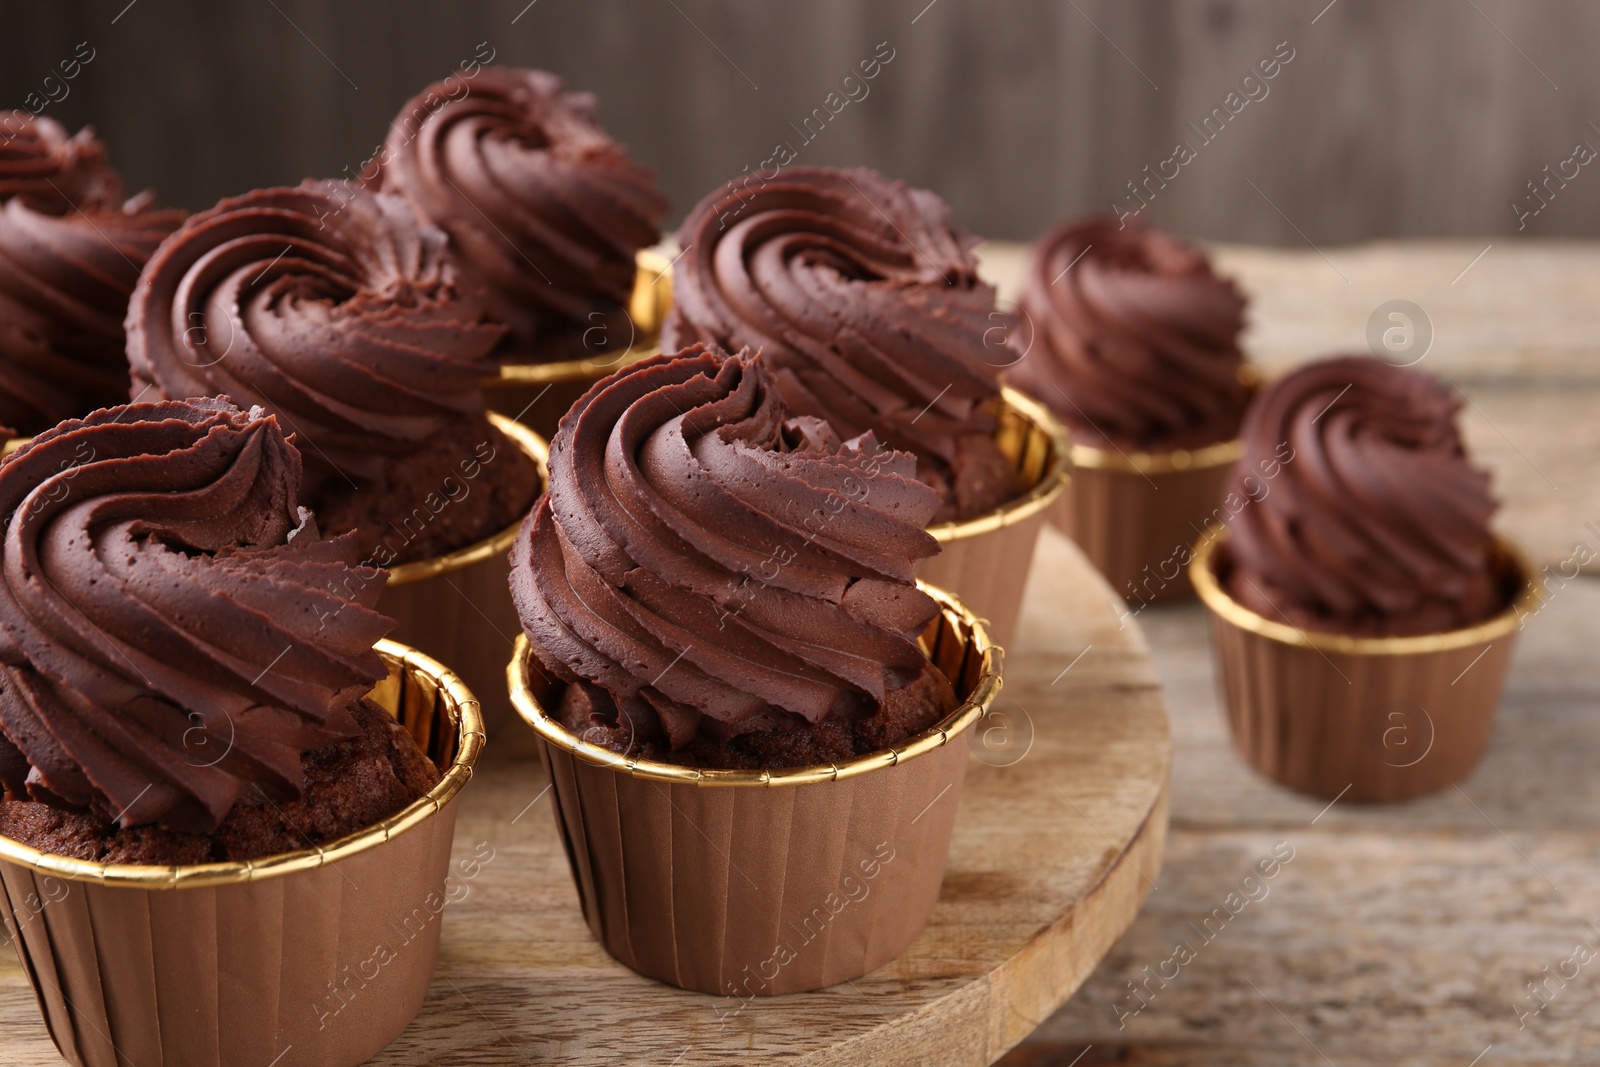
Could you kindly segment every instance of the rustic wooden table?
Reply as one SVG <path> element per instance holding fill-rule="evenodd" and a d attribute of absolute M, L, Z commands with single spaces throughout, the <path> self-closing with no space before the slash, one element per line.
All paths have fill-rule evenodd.
<path fill-rule="evenodd" d="M 1217 260 L 1252 295 L 1250 355 L 1270 372 L 1334 350 L 1364 350 L 1368 317 L 1387 300 L 1407 299 L 1425 310 L 1436 336 L 1421 365 L 1455 383 L 1467 397 L 1461 422 L 1476 458 L 1492 470 L 1503 506 L 1498 525 L 1552 570 L 1550 602 L 1521 635 L 1490 754 L 1461 789 L 1408 805 L 1368 808 L 1303 799 L 1257 777 L 1232 751 L 1218 704 L 1203 614 L 1195 605 L 1145 611 L 1140 620 L 1166 687 L 1175 738 L 1171 826 L 1163 874 L 1139 919 L 1077 995 L 1003 1062 L 1011 1067 L 1083 1067 L 1106 1062 L 1228 1067 L 1380 1063 L 1496 1067 L 1600 1062 L 1600 1035 L 1592 1025 L 1600 995 L 1600 779 L 1592 771 L 1600 737 L 1600 570 L 1569 582 L 1558 577 L 1561 562 L 1600 552 L 1600 246 L 1576 242 L 1481 241 L 1290 250 L 1221 248 Z M 1204 946 L 1196 928 L 1280 841 L 1296 855 L 1259 901 L 1250 903 Z M 1179 941 L 1197 947 L 1196 956 L 1142 1005 L 1127 985 L 1175 969 L 1167 962 Z M 1022 252 L 1004 245 L 986 250 L 990 274 L 1011 292 Z M 1529 996 L 1528 981 L 1546 983 L 1537 1000 Z"/>

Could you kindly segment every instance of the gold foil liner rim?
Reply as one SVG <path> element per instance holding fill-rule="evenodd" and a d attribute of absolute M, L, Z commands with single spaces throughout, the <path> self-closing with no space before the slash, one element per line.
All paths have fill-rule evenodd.
<path fill-rule="evenodd" d="M 450 767 L 428 793 L 393 815 L 362 830 L 319 846 L 246 861 L 167 866 L 99 863 L 45 853 L 0 835 L 0 859 L 49 875 L 108 886 L 147 889 L 174 889 L 254 882 L 321 867 L 341 858 L 379 846 L 437 813 L 466 786 L 484 746 L 486 734 L 476 698 L 456 676 L 437 661 L 415 649 L 391 640 L 380 640 L 374 647 L 387 665 L 422 677 L 444 696 L 447 712 L 458 728 L 459 743 Z"/>
<path fill-rule="evenodd" d="M 1002 402 L 1049 440 L 1051 453 L 1047 466 L 1036 484 L 1027 492 L 988 512 L 970 519 L 936 524 L 928 527 L 926 531 L 941 543 L 966 539 L 1017 524 L 1050 507 L 1060 495 L 1068 482 L 1071 445 L 1066 429 L 1047 407 L 1012 387 L 1002 387 Z"/>
<path fill-rule="evenodd" d="M 1495 616 L 1468 627 L 1432 634 L 1397 636 L 1362 636 L 1307 630 L 1282 622 L 1267 619 L 1234 600 L 1222 587 L 1213 569 L 1215 549 L 1228 538 L 1225 528 L 1216 537 L 1204 539 L 1198 544 L 1188 570 L 1195 590 L 1208 609 L 1238 628 L 1287 645 L 1355 655 L 1405 655 L 1440 652 L 1487 643 L 1519 629 L 1522 619 L 1537 609 L 1543 595 L 1529 577 L 1533 573 L 1524 554 L 1505 538 L 1495 537 L 1495 555 L 1520 578 L 1520 589 L 1510 605 Z"/>
<path fill-rule="evenodd" d="M 1237 461 L 1242 453 L 1242 441 L 1237 437 L 1194 449 L 1176 449 L 1164 451 L 1137 451 L 1130 453 L 1116 449 L 1105 449 L 1085 444 L 1072 444 L 1070 452 L 1072 466 L 1081 468 L 1120 471 L 1145 475 L 1204 469 L 1231 464 Z M 1247 392 L 1247 399 L 1252 398 L 1266 380 L 1265 374 L 1253 363 L 1243 361 L 1238 368 L 1237 379 Z"/>
<path fill-rule="evenodd" d="M 509 551 L 522 522 L 521 518 L 496 534 L 450 553 L 389 568 L 388 585 L 401 585 L 456 571 Z M 491 423 L 511 440 L 536 465 L 541 493 L 548 482 L 548 446 L 544 439 L 530 429 L 500 414 L 492 412 L 487 414 Z"/>
<path fill-rule="evenodd" d="M 516 385 L 536 385 L 593 379 L 597 371 L 610 373 L 656 354 L 660 329 L 672 300 L 671 260 L 655 250 L 641 249 L 636 254 L 636 279 L 627 310 L 636 332 L 628 349 L 620 352 L 607 352 L 583 359 L 535 363 L 512 363 L 502 366 L 498 375 L 484 380 L 483 387 L 487 389 Z"/>
<path fill-rule="evenodd" d="M 1072 467 L 1119 471 L 1142 474 L 1162 474 L 1224 466 L 1236 462 L 1242 453 L 1242 443 L 1237 437 L 1197 449 L 1178 449 L 1165 452 L 1120 452 L 1083 444 L 1074 444 L 1069 448 Z"/>
<path fill-rule="evenodd" d="M 525 634 L 519 633 L 507 671 L 512 700 L 519 713 L 545 741 L 588 762 L 622 772 L 636 778 L 709 787 L 773 787 L 806 785 L 839 780 L 886 769 L 944 746 L 984 716 L 1001 689 L 1003 650 L 992 643 L 986 624 L 952 594 L 918 580 L 917 587 L 934 599 L 946 615 L 958 620 L 969 634 L 968 645 L 981 656 L 981 675 L 963 703 L 933 727 L 898 746 L 846 761 L 802 767 L 759 770 L 698 768 L 629 756 L 579 739 L 545 713 L 530 689 L 531 647 Z"/>

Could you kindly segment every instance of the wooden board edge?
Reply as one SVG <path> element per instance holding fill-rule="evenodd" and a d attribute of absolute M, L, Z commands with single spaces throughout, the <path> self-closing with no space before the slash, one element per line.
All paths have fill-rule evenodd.
<path fill-rule="evenodd" d="M 1131 925 L 1158 884 L 1169 826 L 1171 779 L 1169 759 L 1166 777 L 1142 825 L 1094 887 L 1069 911 L 1035 937 L 1016 956 L 988 976 L 990 1025 L 986 1064 L 992 1063 L 1027 1037 L 1072 997 Z"/>
<path fill-rule="evenodd" d="M 885 1014 L 883 1024 L 842 1043 L 815 1050 L 795 1061 L 798 1067 L 926 1067 L 930 1064 L 988 1067 L 1029 1035 L 1076 992 L 1137 917 L 1159 877 L 1169 824 L 1171 764 L 1169 747 L 1164 779 L 1136 833 L 1106 866 L 1100 878 L 1077 904 L 1035 935 L 1016 956 L 988 975 L 976 976 L 909 1015 L 893 1019 Z"/>

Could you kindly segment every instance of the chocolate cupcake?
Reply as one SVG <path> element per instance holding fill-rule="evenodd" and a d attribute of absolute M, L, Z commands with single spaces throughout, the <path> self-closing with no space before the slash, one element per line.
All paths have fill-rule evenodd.
<path fill-rule="evenodd" d="M 1396 799 L 1440 789 L 1470 773 L 1485 749 L 1517 628 L 1533 592 L 1522 561 L 1490 529 L 1489 475 L 1471 465 L 1455 422 L 1460 402 L 1433 376 L 1366 356 L 1343 356 L 1311 363 L 1268 385 L 1250 406 L 1241 431 L 1242 453 L 1225 500 L 1226 538 L 1204 548 L 1192 566 L 1196 584 L 1211 609 L 1225 695 L 1240 748 L 1256 766 L 1284 783 L 1324 796 L 1349 788 L 1354 799 Z"/>
<path fill-rule="evenodd" d="M 939 550 L 923 527 L 940 504 L 936 492 L 915 478 L 915 457 L 881 448 L 870 434 L 842 443 L 826 423 L 811 417 L 790 418 L 761 359 L 695 348 L 647 361 L 591 390 L 568 415 L 552 446 L 550 491 L 533 510 L 513 551 L 512 588 L 526 632 L 544 667 L 570 684 L 561 719 L 575 736 L 625 753 L 707 767 L 767 768 L 823 763 L 889 747 L 933 725 L 957 704 L 951 687 L 913 641 L 937 613 L 936 604 L 912 585 L 915 562 Z"/>
<path fill-rule="evenodd" d="M 387 672 L 372 646 L 393 624 L 374 611 L 384 573 L 357 565 L 353 535 L 321 541 L 312 516 L 297 505 L 301 459 L 272 418 L 221 399 L 109 408 L 46 431 L 0 466 L 0 512 L 9 516 L 0 600 L 0 630 L 8 653 L 0 667 L 0 833 L 52 854 L 112 863 L 175 864 L 251 859 L 340 837 L 388 816 L 434 786 L 439 775 L 388 715 L 361 698 Z"/>
<path fill-rule="evenodd" d="M 831 944 L 760 992 L 811 988 L 859 976 L 900 952 L 920 929 L 937 893 L 955 807 L 941 807 L 935 827 L 916 825 L 918 813 L 961 782 L 970 726 L 998 687 L 998 661 L 981 623 L 948 595 L 913 583 L 914 566 L 938 547 L 922 527 L 940 504 L 936 492 L 915 477 L 915 457 L 882 447 L 870 433 L 843 442 L 827 423 L 810 416 L 791 417 L 763 358 L 696 347 L 645 361 L 596 385 L 568 415 L 551 449 L 551 489 L 531 514 L 513 550 L 512 586 L 527 636 L 512 667 L 514 698 L 541 738 L 589 923 L 612 954 L 647 976 L 706 992 L 727 993 L 746 952 L 771 953 L 770 933 L 856 862 L 851 850 L 883 840 L 907 857 L 885 912 L 871 907 L 840 926 Z M 708 829 L 716 855 L 666 829 L 676 810 Z M 659 912 L 675 896 L 705 904 L 670 921 Z M 742 869 L 763 891 L 747 893 L 733 871 Z"/>
<path fill-rule="evenodd" d="M 594 119 L 595 99 L 591 94 L 566 91 L 559 77 L 539 70 L 485 67 L 469 78 L 458 74 L 430 86 L 406 103 L 392 122 L 381 155 L 362 176 L 373 186 L 404 195 L 448 235 L 455 257 L 484 285 L 492 318 L 508 327 L 499 358 L 511 362 L 585 359 L 630 343 L 634 336 L 626 312 L 635 284 L 637 251 L 656 242 L 669 205 L 650 170 L 634 162 Z"/>
<path fill-rule="evenodd" d="M 128 376 L 123 323 L 131 291 L 154 248 L 184 220 L 183 212 L 155 209 L 149 191 L 124 202 L 119 177 L 108 166 L 104 148 L 88 128 L 71 137 L 53 120 L 15 111 L 0 116 L 0 424 L 13 434 L 32 435 L 62 420 L 126 400 Z"/>
<path fill-rule="evenodd" d="M 1239 344 L 1246 302 L 1232 282 L 1215 274 L 1203 252 L 1160 231 L 1104 217 L 1067 222 L 1045 233 L 1034 244 L 1019 306 L 1023 320 L 1010 337 L 1019 359 L 1005 379 L 1044 402 L 1068 426 L 1073 442 L 1074 478 L 1054 516 L 1104 574 L 1116 592 L 1137 605 L 1189 594 L 1182 567 L 1200 526 L 1218 504 L 1228 467 L 1237 456 L 1237 433 L 1253 379 Z"/>
<path fill-rule="evenodd" d="M 363 554 L 382 566 L 438 556 L 496 533 L 526 511 L 538 489 L 535 469 L 485 416 L 480 384 L 502 329 L 484 320 L 484 303 L 447 254 L 444 233 L 426 223 L 404 199 L 336 182 L 308 182 L 297 188 L 264 190 L 233 198 L 195 216 L 157 250 L 135 292 L 127 321 L 134 394 L 176 398 L 223 393 L 274 413 L 294 435 L 306 461 L 305 500 L 329 531 L 356 530 Z"/>
<path fill-rule="evenodd" d="M 340 978 L 445 890 L 456 794 L 468 779 L 483 737 L 471 694 L 435 663 L 381 637 L 390 622 L 374 610 L 384 572 L 359 566 L 353 536 L 321 539 L 311 514 L 296 505 L 301 459 L 270 415 L 206 398 L 105 409 L 45 432 L 0 464 L 0 512 L 7 516 L 0 580 L 0 908 L 60 1054 L 72 1064 L 267 1062 L 293 1045 L 295 1062 L 336 1067 L 364 1062 L 400 1032 L 420 1008 L 438 950 L 438 923 L 408 926 L 407 947 L 362 981 L 358 1020 L 319 1007 Z"/>

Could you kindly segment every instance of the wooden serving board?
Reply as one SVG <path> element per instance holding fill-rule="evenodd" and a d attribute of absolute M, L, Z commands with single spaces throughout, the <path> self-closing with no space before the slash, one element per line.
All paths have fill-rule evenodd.
<path fill-rule="evenodd" d="M 1158 679 L 1138 628 L 1118 625 L 1107 590 L 1071 543 L 1047 528 L 1036 556 L 1020 637 L 1007 658 L 1005 687 L 995 714 L 979 725 L 939 903 L 925 932 L 898 961 L 866 977 L 825 991 L 744 1002 L 683 992 L 636 976 L 606 955 L 584 925 L 551 813 L 544 777 L 528 746 L 496 742 L 464 796 L 455 846 L 458 858 L 494 854 L 444 914 L 443 947 L 435 981 L 419 1019 L 375 1062 L 386 1065 L 747 1064 L 779 1055 L 788 1063 L 837 1066 L 988 1065 L 1028 1034 L 1076 990 L 1129 925 L 1158 880 L 1167 824 L 1170 736 Z M 0 970 L 0 1062 L 21 1067 L 60 1063 L 8 946 Z"/>

